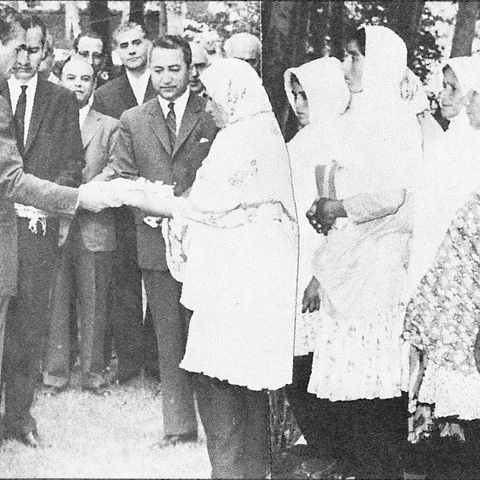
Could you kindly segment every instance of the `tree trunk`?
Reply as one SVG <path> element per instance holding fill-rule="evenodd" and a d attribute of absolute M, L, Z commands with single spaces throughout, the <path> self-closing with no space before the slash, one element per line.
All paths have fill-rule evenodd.
<path fill-rule="evenodd" d="M 162 0 L 158 2 L 159 6 L 159 36 L 162 36 L 167 34 L 168 30 L 168 21 L 167 10 L 166 1 Z"/>
<path fill-rule="evenodd" d="M 102 39 L 107 50 L 110 45 L 110 30 L 109 17 L 108 0 L 91 0 L 88 5 L 89 11 L 90 21 L 92 30 L 102 36 Z"/>
<path fill-rule="evenodd" d="M 262 40 L 263 74 L 264 84 L 270 99 L 275 114 L 284 134 L 287 118 L 288 104 L 284 89 L 283 76 L 286 69 L 293 66 L 298 66 L 306 60 L 306 45 L 309 7 L 308 2 L 292 1 L 279 1 L 272 2 L 264 1 L 262 5 Z"/>
<path fill-rule="evenodd" d="M 466 56 L 470 56 L 472 52 L 472 44 L 475 34 L 475 27 L 480 9 L 480 1 L 473 1 L 459 0 L 458 5 L 458 9 L 453 39 L 452 44 L 451 57 Z"/>
<path fill-rule="evenodd" d="M 138 24 L 143 25 L 144 25 L 144 0 L 130 0 L 130 11 L 129 20 Z"/>
<path fill-rule="evenodd" d="M 328 32 L 330 39 L 330 50 L 329 55 L 343 60 L 343 47 L 345 31 L 345 24 L 344 20 L 345 16 L 344 11 L 344 1 L 330 0 L 330 11 L 329 28 Z"/>

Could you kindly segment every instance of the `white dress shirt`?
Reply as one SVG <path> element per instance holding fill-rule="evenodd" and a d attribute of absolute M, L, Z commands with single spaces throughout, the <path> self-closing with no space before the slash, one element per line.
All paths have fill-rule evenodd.
<path fill-rule="evenodd" d="M 8 80 L 8 84 L 13 112 L 15 114 L 16 107 L 21 93 L 21 85 L 27 85 L 26 94 L 26 106 L 24 128 L 24 144 L 26 144 L 32 113 L 34 100 L 38 81 L 38 75 L 33 76 L 27 83 L 21 83 L 12 75 Z"/>
<path fill-rule="evenodd" d="M 126 69 L 126 74 L 131 87 L 135 96 L 138 105 L 142 105 L 144 100 L 145 95 L 149 79 L 150 79 L 150 70 L 146 68 L 146 71 L 138 78 L 134 76 Z"/>
<path fill-rule="evenodd" d="M 178 98 L 174 102 L 174 109 L 176 120 L 176 134 L 178 135 L 179 130 L 183 116 L 185 111 L 189 96 L 190 91 L 188 87 L 187 90 Z M 157 95 L 158 100 L 163 112 L 165 120 L 169 111 L 169 106 L 170 100 L 165 100 L 159 95 Z"/>
<path fill-rule="evenodd" d="M 82 128 L 86 118 L 91 108 L 90 103 L 80 109 L 79 110 L 79 124 L 81 130 Z"/>

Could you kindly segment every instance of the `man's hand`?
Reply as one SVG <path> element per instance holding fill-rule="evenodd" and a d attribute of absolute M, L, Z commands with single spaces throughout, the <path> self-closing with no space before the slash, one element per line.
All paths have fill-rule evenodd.
<path fill-rule="evenodd" d="M 60 247 L 64 245 L 68 235 L 70 226 L 72 222 L 72 218 L 64 216 L 60 216 L 59 219 L 59 235 L 58 246 Z"/>
<path fill-rule="evenodd" d="M 318 280 L 314 277 L 312 277 L 311 281 L 305 290 L 302 303 L 302 313 L 318 311 L 320 307 L 319 284 Z"/>
<path fill-rule="evenodd" d="M 106 208 L 113 207 L 118 207 L 122 206 L 121 200 L 117 197 L 115 189 L 112 186 L 110 182 L 97 181 L 99 182 L 90 182 L 86 184 L 82 184 L 79 188 L 79 208 L 83 208 L 94 212 L 98 212 Z"/>

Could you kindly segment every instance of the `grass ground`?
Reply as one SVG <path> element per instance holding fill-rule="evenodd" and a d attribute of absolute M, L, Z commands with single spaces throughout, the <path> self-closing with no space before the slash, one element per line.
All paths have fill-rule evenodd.
<path fill-rule="evenodd" d="M 64 392 L 55 397 L 47 397 L 41 389 L 38 393 L 33 412 L 38 422 L 38 429 L 46 446 L 41 449 L 31 449 L 13 441 L 5 442 L 0 449 L 0 478 L 210 478 L 210 468 L 203 431 L 199 443 L 161 449 L 151 447 L 161 438 L 162 417 L 160 396 L 156 382 L 139 379 L 126 386 L 111 387 L 111 396 L 101 397 L 71 389 Z"/>

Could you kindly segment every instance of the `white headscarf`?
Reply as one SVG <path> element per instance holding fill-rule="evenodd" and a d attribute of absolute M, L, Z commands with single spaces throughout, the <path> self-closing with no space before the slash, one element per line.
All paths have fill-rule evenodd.
<path fill-rule="evenodd" d="M 458 115 L 451 120 L 448 130 L 440 137 L 439 141 L 425 152 L 425 165 L 419 176 L 415 192 L 414 234 L 411 243 L 411 256 L 409 268 L 409 280 L 408 297 L 413 294 L 419 283 L 434 261 L 435 256 L 456 213 L 468 199 L 472 192 L 480 183 L 480 132 L 473 129 L 463 108 Z M 449 60 L 447 64 L 454 72 L 461 86 L 462 92 L 465 95 L 475 88 L 475 84 L 480 78 L 480 62 L 472 57 L 458 57 Z"/>
<path fill-rule="evenodd" d="M 310 123 L 321 122 L 333 116 L 337 116 L 343 113 L 347 107 L 350 99 L 350 94 L 348 88 L 345 83 L 340 61 L 333 57 L 324 57 L 304 64 L 298 67 L 290 68 L 285 71 L 284 78 L 285 91 L 290 104 L 294 110 L 294 100 L 292 90 L 292 75 L 296 76 L 299 82 L 305 91 L 308 102 Z"/>
<path fill-rule="evenodd" d="M 353 95 L 350 108 L 344 116 L 343 130 L 346 138 L 342 143 L 343 147 L 339 164 L 347 168 L 348 173 L 337 177 L 338 181 L 337 193 L 340 199 L 362 193 L 375 193 L 389 190 L 402 189 L 412 185 L 412 173 L 421 160 L 421 130 L 414 111 L 401 96 L 401 83 L 406 73 L 406 47 L 401 38 L 388 28 L 379 26 L 365 27 L 366 41 L 364 68 L 362 80 L 363 91 Z"/>

